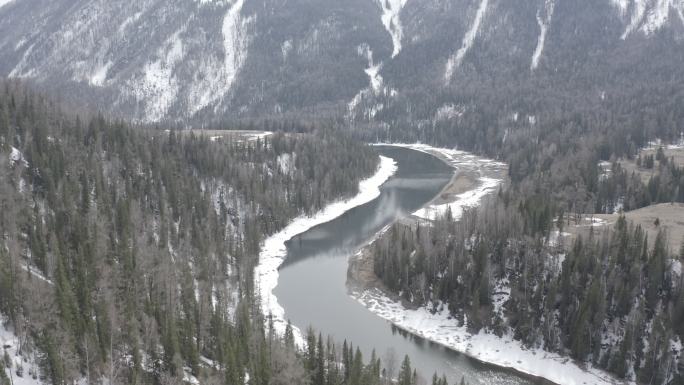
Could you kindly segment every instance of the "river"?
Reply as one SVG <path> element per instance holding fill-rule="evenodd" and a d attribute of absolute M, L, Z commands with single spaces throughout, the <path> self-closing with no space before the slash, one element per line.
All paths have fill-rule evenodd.
<path fill-rule="evenodd" d="M 508 369 L 484 363 L 442 346 L 398 330 L 387 321 L 377 316 L 348 295 L 347 280 L 348 259 L 383 228 L 407 214 L 414 212 L 433 199 L 451 179 L 454 170 L 436 157 L 419 151 L 395 147 L 376 147 L 381 154 L 397 161 L 398 170 L 382 187 L 378 198 L 348 211 L 334 220 L 312 228 L 287 242 L 287 256 L 280 268 L 278 282 L 274 293 L 285 310 L 285 317 L 302 330 L 306 330 L 309 326 L 340 341 L 346 339 L 362 350 L 365 358 L 369 358 L 373 347 L 386 365 L 390 356 L 394 356 L 396 371 L 405 354 L 409 355 L 413 366 L 428 383 L 433 373 L 446 375 L 450 384 L 458 384 L 463 376 L 471 384 L 549 384 L 544 380 L 531 378 Z"/>

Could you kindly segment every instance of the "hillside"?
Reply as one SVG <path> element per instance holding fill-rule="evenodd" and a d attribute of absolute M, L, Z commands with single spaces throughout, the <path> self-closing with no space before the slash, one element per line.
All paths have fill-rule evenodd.
<path fill-rule="evenodd" d="M 9 373 L 56 384 L 84 381 L 88 383 L 176 383 L 184 381 L 243 383 L 246 377 L 265 384 L 271 376 L 294 379 L 307 375 L 293 347 L 267 330 L 254 291 L 252 274 L 263 238 L 283 228 L 294 217 L 315 213 L 328 203 L 357 194 L 359 180 L 373 173 L 379 161 L 373 150 L 342 137 L 323 132 L 293 136 L 278 134 L 249 141 L 234 139 L 215 140 L 163 130 L 146 130 L 96 117 L 86 121 L 62 111 L 59 105 L 14 83 L 6 83 L 0 92 L 0 235 L 0 313 L 3 339 L 11 349 L 0 363 L 0 374 Z M 6 385 L 10 379 L 0 375 L 0 383 Z"/>

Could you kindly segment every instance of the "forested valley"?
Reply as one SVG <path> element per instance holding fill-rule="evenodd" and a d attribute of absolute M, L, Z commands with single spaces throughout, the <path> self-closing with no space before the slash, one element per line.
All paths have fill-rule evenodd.
<path fill-rule="evenodd" d="M 590 227 L 589 233 L 565 238 L 567 228 L 576 227 L 593 214 L 628 211 L 659 203 L 684 202 L 684 181 L 682 168 L 659 147 L 654 155 L 642 156 L 639 151 L 656 138 L 674 142 L 681 140 L 681 116 L 674 114 L 671 120 L 645 121 L 641 110 L 633 112 L 614 109 L 597 114 L 585 113 L 546 120 L 501 123 L 488 120 L 462 121 L 458 128 L 442 129 L 438 124 L 431 128 L 463 147 L 505 160 L 509 165 L 508 182 L 482 206 L 453 219 L 451 212 L 433 223 L 395 224 L 373 246 L 374 270 L 389 290 L 411 306 L 426 306 L 434 311 L 446 310 L 474 333 L 484 330 L 498 335 L 509 334 L 526 346 L 560 353 L 640 383 L 684 383 L 681 344 L 684 338 L 684 287 L 680 267 L 684 260 L 684 238 L 680 249 L 671 249 L 666 230 L 649 239 L 646 230 L 622 216 L 609 228 Z M 622 166 L 631 161 L 641 170 L 649 172 L 649 178 Z"/>
<path fill-rule="evenodd" d="M 619 377 L 646 383 L 683 383 L 684 299 L 682 275 L 674 273 L 684 260 L 684 250 L 670 248 L 666 231 L 648 239 L 645 230 L 622 216 L 610 229 L 598 229 L 564 242 L 563 231 L 594 214 L 636 210 L 658 203 L 684 202 L 684 173 L 681 166 L 660 149 L 646 157 L 639 152 L 658 138 L 663 143 L 682 143 L 684 120 L 680 80 L 636 78 L 630 84 L 614 82 L 602 92 L 588 92 L 587 79 L 565 79 L 545 89 L 533 83 L 513 86 L 514 80 L 493 91 L 466 84 L 457 91 L 433 93 L 419 87 L 414 92 L 425 95 L 418 104 L 413 104 L 410 118 L 399 117 L 402 102 L 392 103 L 385 99 L 385 108 L 371 119 L 356 119 L 352 131 L 361 138 L 392 142 L 423 142 L 446 148 L 456 147 L 508 163 L 508 178 L 504 186 L 478 209 L 470 209 L 460 218 L 447 217 L 430 224 L 392 226 L 373 246 L 374 270 L 387 289 L 411 306 L 427 306 L 434 311 L 445 309 L 474 332 L 485 330 L 499 335 L 510 333 L 528 347 L 541 347 L 605 369 Z M 651 176 L 646 178 L 623 165 L 629 161 Z M 445 117 L 435 113 L 435 106 L 443 106 Z"/>
<path fill-rule="evenodd" d="M 356 194 L 359 180 L 371 175 L 379 164 L 376 152 L 344 135 L 323 130 L 296 134 L 276 134 L 253 140 L 224 140 L 158 127 L 140 127 L 95 115 L 85 118 L 65 113 L 59 105 L 15 82 L 6 82 L 0 89 L 0 308 L 3 326 L 17 334 L 19 361 L 5 352 L 0 368 L 10 367 L 11 379 L 0 369 L 0 384 L 7 385 L 20 378 L 35 378 L 50 384 L 90 383 L 173 384 L 199 381 L 203 384 L 385 384 L 388 376 L 381 371 L 379 357 L 363 357 L 351 344 L 340 346 L 311 332 L 306 352 L 295 347 L 291 328 L 282 336 L 275 334 L 266 314 L 261 314 L 252 274 L 262 239 L 286 225 L 294 216 L 313 213 L 329 202 Z M 414 384 L 416 376 L 407 357 L 398 373 L 402 385 Z M 445 384 L 438 377 L 434 384 Z"/>

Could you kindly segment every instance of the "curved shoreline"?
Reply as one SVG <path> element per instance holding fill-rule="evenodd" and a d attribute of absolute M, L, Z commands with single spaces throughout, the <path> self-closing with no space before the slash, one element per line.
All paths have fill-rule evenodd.
<path fill-rule="evenodd" d="M 503 163 L 471 154 L 460 150 L 435 147 L 420 143 L 376 143 L 375 146 L 389 146 L 405 148 L 425 153 L 435 157 L 456 171 L 451 180 L 436 197 L 411 215 L 424 220 L 433 220 L 437 217 L 446 213 L 449 208 L 454 218 L 459 218 L 465 208 L 478 206 L 480 201 L 487 195 L 492 192 L 504 182 L 507 165 Z"/>
<path fill-rule="evenodd" d="M 264 242 L 259 255 L 259 262 L 254 271 L 255 286 L 260 295 L 262 312 L 266 316 L 271 315 L 277 333 L 284 334 L 287 323 L 283 309 L 273 291 L 278 284 L 279 268 L 284 261 L 287 253 L 286 242 L 295 236 L 304 232 L 320 224 L 328 222 L 342 215 L 349 210 L 371 201 L 380 195 L 380 186 L 386 182 L 397 170 L 396 162 L 392 159 L 381 155 L 377 171 L 370 177 L 359 182 L 359 192 L 354 197 L 344 200 L 337 201 L 329 204 L 312 216 L 303 215 L 296 218 L 280 231 L 268 237 Z M 296 326 L 292 325 L 296 343 L 301 346 L 303 342 L 303 337 L 301 332 Z"/>
<path fill-rule="evenodd" d="M 350 296 L 374 314 L 386 320 L 396 327 L 418 337 L 465 355 L 481 362 L 517 372 L 521 374 L 559 384 L 576 385 L 592 384 L 603 385 L 625 384 L 604 371 L 590 367 L 586 369 L 579 367 L 571 358 L 539 349 L 527 349 L 509 335 L 505 335 L 501 337 L 481 331 L 477 334 L 469 333 L 465 325 L 459 327 L 444 306 L 433 313 L 433 309 L 423 306 L 413 309 L 408 308 L 392 293 L 388 291 L 372 271 L 372 256 L 368 249 L 387 229 L 383 229 L 357 253 L 350 257 L 348 273 L 348 285 L 351 279 Z M 481 199 L 492 191 L 491 184 L 484 184 L 459 194 L 456 201 L 438 204 L 440 206 L 471 207 L 478 204 Z M 467 154 L 460 151 L 437 148 L 422 144 L 383 144 L 375 145 L 402 147 L 428 153 L 440 159 L 456 170 L 453 156 Z M 428 213 L 428 207 L 434 207 L 439 196 L 412 215 L 425 218 L 420 213 Z M 492 179 L 480 174 L 479 181 Z M 466 202 L 458 203 L 461 198 Z M 490 160 L 484 160 L 493 163 L 500 164 Z M 472 155 L 466 155 L 472 158 L 477 158 Z M 448 184 L 443 191 L 449 188 Z"/>

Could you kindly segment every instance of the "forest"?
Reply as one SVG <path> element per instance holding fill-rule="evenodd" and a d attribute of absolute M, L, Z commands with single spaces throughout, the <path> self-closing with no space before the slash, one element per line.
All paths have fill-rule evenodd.
<path fill-rule="evenodd" d="M 260 308 L 251 277 L 262 238 L 282 228 L 295 216 L 315 212 L 329 202 L 356 194 L 359 181 L 373 173 L 379 161 L 374 151 L 342 134 L 323 129 L 300 134 L 276 134 L 252 141 L 216 140 L 189 132 L 137 126 L 96 115 L 82 117 L 66 113 L 60 105 L 16 82 L 5 82 L 0 89 L 0 309 L 3 326 L 17 334 L 21 358 L 18 362 L 7 354 L 0 360 L 0 368 L 8 367 L 11 379 L 0 370 L 0 385 L 12 384 L 19 377 L 38 379 L 51 384 L 91 383 L 176 384 L 199 381 L 203 384 L 377 384 L 387 382 L 376 356 L 366 360 L 349 343 L 337 349 L 331 340 L 313 336 L 305 351 L 294 346 L 292 335 L 275 335 Z M 415 375 L 407 358 L 399 374 L 402 384 L 415 384 Z"/>
<path fill-rule="evenodd" d="M 396 224 L 372 246 L 374 270 L 390 292 L 396 293 L 410 306 L 425 306 L 434 311 L 447 310 L 473 333 L 483 330 L 499 335 L 509 334 L 527 346 L 567 355 L 581 362 L 589 362 L 622 378 L 635 379 L 640 383 L 682 383 L 684 363 L 680 347 L 684 337 L 684 281 L 676 269 L 684 260 L 684 238 L 680 250 L 669 250 L 666 231 L 662 230 L 651 241 L 641 226 L 628 222 L 622 214 L 611 228 L 590 228 L 588 236 L 578 235 L 566 245 L 562 235 L 565 229 L 575 224 L 575 216 L 563 214 L 562 208 L 545 203 L 541 197 L 520 198 L 503 188 L 482 207 L 468 211 L 460 218 L 453 218 L 450 212 L 433 223 L 412 225 Z"/>

